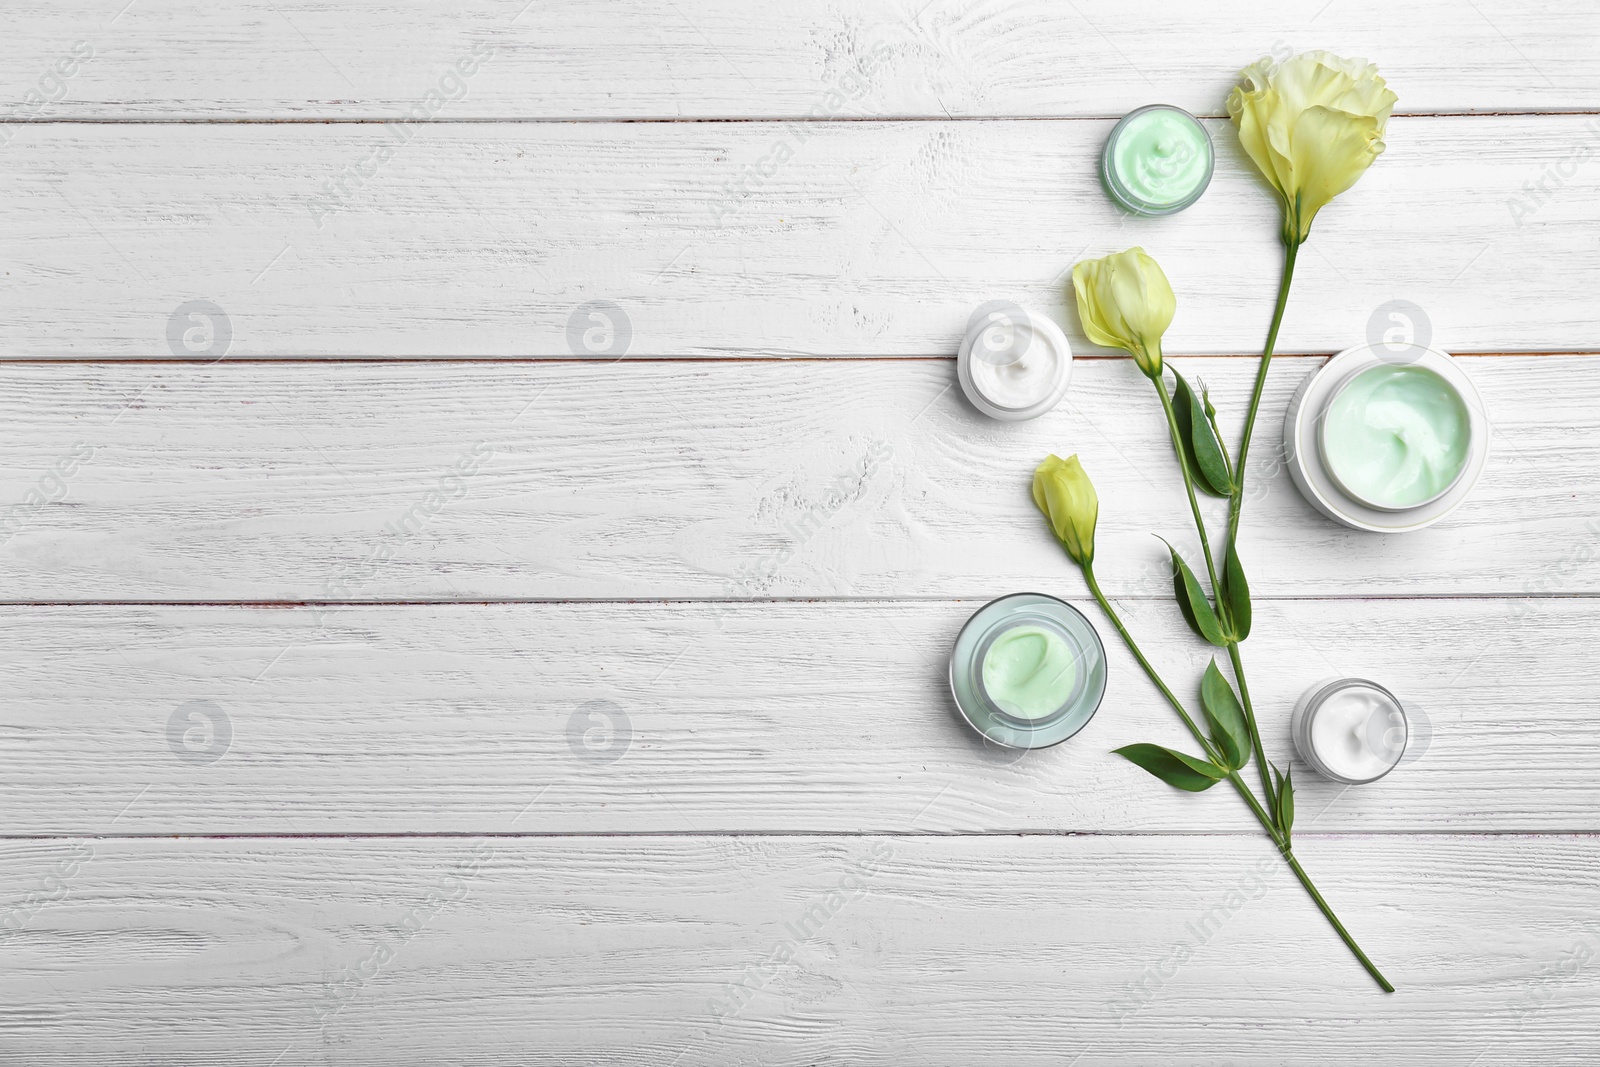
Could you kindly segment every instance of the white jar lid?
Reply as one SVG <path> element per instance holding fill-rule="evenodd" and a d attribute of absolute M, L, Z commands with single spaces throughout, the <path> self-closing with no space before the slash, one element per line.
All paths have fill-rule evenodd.
<path fill-rule="evenodd" d="M 1484 467 L 1489 453 L 1490 423 L 1481 397 L 1467 374 L 1450 355 L 1435 349 L 1412 345 L 1399 355 L 1385 345 L 1362 344 L 1340 352 L 1304 381 L 1287 408 L 1284 425 L 1284 449 L 1291 478 L 1303 496 L 1321 513 L 1348 527 L 1379 533 L 1414 531 L 1432 525 L 1456 509 L 1468 497 Z M 1458 392 L 1468 411 L 1469 441 L 1465 467 L 1452 486 L 1437 498 L 1411 508 L 1391 510 L 1374 508 L 1347 494 L 1323 462 L 1320 441 L 1320 422 L 1334 396 L 1353 376 L 1370 367 L 1387 364 L 1408 364 L 1434 371 Z"/>
<path fill-rule="evenodd" d="M 1073 356 L 1067 339 L 1060 326 L 1046 316 L 1000 300 L 982 305 L 971 317 L 957 357 L 958 380 L 967 398 L 979 411 L 1001 421 L 1020 421 L 1035 418 L 1054 408 L 1066 394 Z M 1005 388 L 1010 378 L 1018 388 Z M 1018 373 L 1031 367 L 1031 373 Z"/>

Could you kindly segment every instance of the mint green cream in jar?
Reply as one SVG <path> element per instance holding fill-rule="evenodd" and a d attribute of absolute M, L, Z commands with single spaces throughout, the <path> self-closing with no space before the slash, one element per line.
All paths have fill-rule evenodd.
<path fill-rule="evenodd" d="M 1009 749 L 1037 749 L 1060 743 L 1082 729 L 1093 716 L 1106 690 L 1106 657 L 1095 628 L 1076 608 L 1054 597 L 1036 593 L 1019 593 L 999 598 L 973 613 L 956 638 L 949 660 L 950 686 L 960 713 L 979 734 Z"/>
<path fill-rule="evenodd" d="M 1106 142 L 1101 155 L 1101 176 L 1106 188 L 1116 203 L 1139 215 L 1156 216 L 1172 214 L 1193 204 L 1207 188 L 1214 168 L 1214 151 L 1209 135 L 1199 120 L 1183 109 L 1167 105 L 1149 105 L 1129 113 L 1117 123 Z"/>
<path fill-rule="evenodd" d="M 1339 388 L 1324 413 L 1319 439 L 1324 466 L 1343 491 L 1357 501 L 1379 510 L 1398 511 L 1437 501 L 1457 483 L 1468 465 L 1472 421 L 1466 404 L 1457 389 L 1435 371 L 1418 365 L 1381 363 L 1356 373 Z"/>
<path fill-rule="evenodd" d="M 1490 449 L 1490 427 L 1483 399 L 1460 363 L 1444 351 L 1412 344 L 1399 348 L 1377 341 L 1346 348 L 1302 381 L 1285 411 L 1283 447 L 1288 472 L 1297 489 L 1318 512 L 1342 525 L 1375 533 L 1399 533 L 1422 530 L 1451 514 L 1467 500 L 1486 465 Z"/>

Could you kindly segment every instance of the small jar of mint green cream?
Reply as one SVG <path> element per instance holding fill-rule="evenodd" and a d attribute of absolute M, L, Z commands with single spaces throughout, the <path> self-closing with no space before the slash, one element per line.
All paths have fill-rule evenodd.
<path fill-rule="evenodd" d="M 1040 593 L 1019 593 L 1000 598 L 984 606 L 969 619 L 955 641 L 949 661 L 950 686 L 960 712 L 978 733 L 1002 746 L 1017 749 L 1043 748 L 1060 743 L 1081 730 L 1093 716 L 1103 698 L 1106 682 L 1105 651 L 1092 624 L 1070 604 Z"/>
<path fill-rule="evenodd" d="M 1466 500 L 1485 465 L 1489 450 L 1489 424 L 1480 395 L 1456 360 L 1439 350 L 1413 345 L 1396 350 L 1372 342 L 1340 352 L 1303 383 L 1285 413 L 1285 450 L 1292 479 L 1311 505 L 1343 525 L 1373 532 L 1405 532 L 1421 529 L 1442 519 Z"/>
<path fill-rule="evenodd" d="M 1101 178 L 1110 196 L 1126 210 L 1142 216 L 1162 216 L 1176 213 L 1196 202 L 1208 186 L 1214 167 L 1214 149 L 1208 133 L 1199 120 L 1183 109 L 1168 105 L 1147 105 L 1127 114 L 1115 125 L 1103 148 L 1100 161 Z"/>

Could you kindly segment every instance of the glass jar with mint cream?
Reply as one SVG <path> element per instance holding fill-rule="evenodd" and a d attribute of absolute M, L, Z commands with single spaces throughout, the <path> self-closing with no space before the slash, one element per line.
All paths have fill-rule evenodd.
<path fill-rule="evenodd" d="M 1094 715 L 1105 692 L 1106 664 L 1104 649 L 1091 623 L 1071 605 L 1042 593 L 1020 593 L 998 598 L 977 611 L 962 628 L 953 646 L 949 663 L 950 686 L 960 713 L 981 735 L 1007 748 L 1030 749 L 1057 745 L 1082 729 Z"/>
<path fill-rule="evenodd" d="M 1169 105 L 1148 105 L 1128 113 L 1114 126 L 1101 152 L 1100 165 L 1101 178 L 1110 196 L 1121 206 L 1137 215 L 1160 216 L 1176 213 L 1196 202 L 1207 188 L 1214 169 L 1214 149 L 1206 128 L 1188 111 Z"/>

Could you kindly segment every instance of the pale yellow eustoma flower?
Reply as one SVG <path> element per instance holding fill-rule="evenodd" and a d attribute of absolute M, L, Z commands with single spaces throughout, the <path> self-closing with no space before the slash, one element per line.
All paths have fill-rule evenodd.
<path fill-rule="evenodd" d="M 1046 517 L 1053 532 L 1073 560 L 1083 566 L 1091 565 L 1094 552 L 1094 538 L 1098 512 L 1098 496 L 1076 454 L 1064 460 L 1052 454 L 1036 468 L 1033 483 L 1033 497 L 1036 504 Z"/>
<path fill-rule="evenodd" d="M 1306 239 L 1316 213 L 1336 196 L 1350 188 L 1384 149 L 1385 126 L 1397 97 L 1378 74 L 1377 67 L 1363 59 L 1346 59 L 1325 51 L 1311 51 L 1278 63 L 1266 57 L 1241 71 L 1242 82 L 1228 96 L 1227 109 L 1237 127 L 1243 148 L 1280 197 L 1285 214 L 1284 240 L 1295 246 Z"/>
<path fill-rule="evenodd" d="M 1073 282 L 1080 320 L 1086 335 L 1094 344 L 1125 349 L 1133 355 L 1140 370 L 1153 379 L 1160 377 L 1162 369 L 1162 338 L 1177 309 L 1174 293 L 1160 265 L 1139 246 L 1098 259 L 1081 261 L 1073 267 Z"/>

